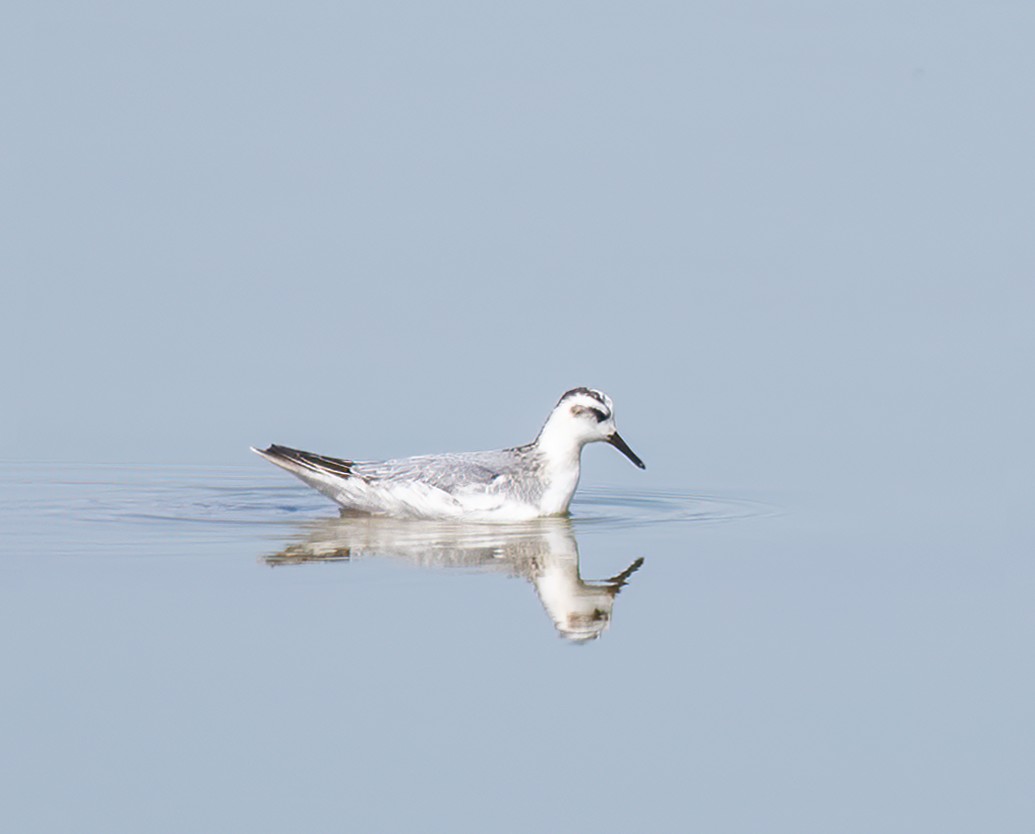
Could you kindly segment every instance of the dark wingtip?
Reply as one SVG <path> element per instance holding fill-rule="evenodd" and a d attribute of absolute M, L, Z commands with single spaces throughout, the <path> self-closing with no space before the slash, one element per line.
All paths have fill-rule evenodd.
<path fill-rule="evenodd" d="M 276 444 L 272 444 L 264 450 L 254 450 L 259 454 L 269 458 L 273 458 L 320 472 L 346 477 L 352 474 L 353 461 L 344 459 L 326 456 Z"/>
<path fill-rule="evenodd" d="M 278 456 L 283 456 L 286 447 L 283 447 L 276 444 L 271 444 L 265 448 L 261 448 L 256 446 L 251 446 L 250 449 L 257 454 L 265 456 L 269 455 Z"/>
<path fill-rule="evenodd" d="M 309 456 L 311 453 L 274 443 L 263 449 L 254 449 L 261 454 L 291 459 L 301 456 Z"/>

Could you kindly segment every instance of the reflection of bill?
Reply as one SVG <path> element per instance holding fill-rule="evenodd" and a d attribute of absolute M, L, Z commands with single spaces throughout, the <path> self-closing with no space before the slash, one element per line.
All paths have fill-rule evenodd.
<path fill-rule="evenodd" d="M 374 556 L 403 558 L 425 567 L 458 567 L 494 570 L 525 578 L 534 584 L 538 595 L 560 635 L 578 643 L 598 637 L 610 623 L 616 596 L 643 561 L 641 557 L 611 579 L 586 582 L 580 577 L 578 547 L 570 520 L 561 518 L 542 519 L 519 524 L 479 525 L 366 517 L 346 517 L 325 521 L 310 531 L 306 539 L 264 559 L 273 566 L 320 561 L 345 561 Z"/>

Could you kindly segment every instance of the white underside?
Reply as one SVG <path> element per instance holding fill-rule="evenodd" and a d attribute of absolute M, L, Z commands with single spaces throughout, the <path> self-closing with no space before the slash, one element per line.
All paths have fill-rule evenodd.
<path fill-rule="evenodd" d="M 560 482 L 553 482 L 538 503 L 532 503 L 501 493 L 478 488 L 470 488 L 447 492 L 417 480 L 372 484 L 357 478 L 342 478 L 327 474 L 288 469 L 349 512 L 400 518 L 444 519 L 460 519 L 476 521 L 505 522 L 521 521 L 565 514 L 578 481 L 578 473 L 562 478 Z"/>

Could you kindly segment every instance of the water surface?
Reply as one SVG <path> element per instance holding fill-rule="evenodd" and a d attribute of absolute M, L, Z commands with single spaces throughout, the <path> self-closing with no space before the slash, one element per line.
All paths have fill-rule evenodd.
<path fill-rule="evenodd" d="M 726 821 L 714 830 L 741 831 L 762 802 L 778 826 L 863 832 L 895 815 L 954 831 L 1009 828 L 1030 809 L 1033 679 L 1030 669 L 1030 575 L 1005 550 L 978 571 L 966 535 L 932 530 L 921 506 L 906 525 L 890 506 L 835 510 L 818 499 L 599 488 L 581 490 L 571 518 L 505 526 L 341 518 L 323 497 L 259 467 L 16 466 L 1 470 L 0 635 L 5 669 L 3 785 L 19 803 L 21 831 L 94 830 L 425 830 L 448 818 L 456 830 L 529 830 L 549 819 L 565 829 L 682 831 L 696 814 Z"/>

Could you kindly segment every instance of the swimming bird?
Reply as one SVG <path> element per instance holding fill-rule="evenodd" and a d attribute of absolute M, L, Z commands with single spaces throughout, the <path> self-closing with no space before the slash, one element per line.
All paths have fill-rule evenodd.
<path fill-rule="evenodd" d="M 326 456 L 274 444 L 262 450 L 253 447 L 253 451 L 286 470 L 339 504 L 345 513 L 406 517 L 512 521 L 566 514 L 579 482 L 582 447 L 589 443 L 603 441 L 613 445 L 642 470 L 646 466 L 616 431 L 612 399 L 601 391 L 582 387 L 568 390 L 557 403 L 533 443 L 502 450 L 428 455 L 381 461 L 358 461 Z"/>

